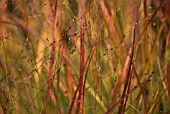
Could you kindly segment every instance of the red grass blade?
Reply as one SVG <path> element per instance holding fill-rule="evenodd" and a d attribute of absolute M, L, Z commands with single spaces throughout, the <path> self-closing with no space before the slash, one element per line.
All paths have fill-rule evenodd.
<path fill-rule="evenodd" d="M 121 99 L 111 106 L 105 114 L 108 114 L 118 105 L 127 97 L 135 90 L 140 86 L 144 86 L 142 87 L 146 86 L 146 85 L 151 79 L 153 73 L 147 78 L 148 79 L 144 81 L 139 85 L 134 87 L 134 88 L 121 98 Z"/>
<path fill-rule="evenodd" d="M 125 61 L 123 69 L 118 81 L 118 84 L 117 84 L 112 97 L 111 104 L 115 104 L 114 103 L 116 100 L 117 93 L 119 93 L 120 89 L 121 86 L 126 74 L 126 71 L 128 67 L 128 63 L 129 63 L 132 49 L 130 46 L 128 54 Z"/>
<path fill-rule="evenodd" d="M 166 0 L 162 0 L 161 4 L 159 5 L 157 9 L 156 9 L 151 17 L 146 24 L 141 34 L 139 39 L 142 39 L 141 38 L 146 30 L 147 30 L 148 25 L 150 24 L 155 16 L 158 12 L 163 6 L 166 2 Z M 140 41 L 141 40 L 139 40 L 139 41 Z"/>
<path fill-rule="evenodd" d="M 54 19 L 53 30 L 52 40 L 53 42 L 51 46 L 52 46 L 51 57 L 50 61 L 49 74 L 48 72 L 49 76 L 47 86 L 46 101 L 45 109 L 44 113 L 46 113 L 47 108 L 48 104 L 48 99 L 49 101 L 51 87 L 53 82 L 52 83 L 53 75 L 53 68 L 55 56 L 55 45 L 56 37 L 56 33 L 57 27 L 56 29 L 57 21 L 57 2 L 59 1 L 56 0 L 55 7 Z"/>
<path fill-rule="evenodd" d="M 80 74 L 79 83 L 80 83 L 78 98 L 77 109 L 76 113 L 79 114 L 80 111 L 82 111 L 83 95 L 83 82 L 84 78 L 83 80 L 84 68 L 84 59 L 85 55 L 84 50 L 85 52 L 84 47 L 84 41 L 85 43 L 84 34 L 84 20 L 85 22 L 84 17 L 82 0 L 79 0 L 79 4 L 80 8 L 79 10 L 80 16 Z"/>
<path fill-rule="evenodd" d="M 149 114 L 153 114 L 154 112 L 154 111 L 158 105 L 161 100 L 161 99 L 165 93 L 168 89 L 168 86 L 164 91 L 155 105 Z"/>
<path fill-rule="evenodd" d="M 110 32 L 111 36 L 113 40 L 113 42 L 116 48 L 117 46 L 118 48 L 118 45 L 120 41 L 120 36 L 117 30 L 116 26 L 113 25 L 115 25 L 112 20 L 107 8 L 106 7 L 103 0 L 99 0 L 100 5 L 102 9 L 106 22 L 107 25 Z M 116 34 L 116 38 L 115 36 Z"/>

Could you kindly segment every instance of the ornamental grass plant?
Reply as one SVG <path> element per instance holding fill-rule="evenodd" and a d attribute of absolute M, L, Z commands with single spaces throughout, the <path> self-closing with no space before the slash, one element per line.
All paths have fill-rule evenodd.
<path fill-rule="evenodd" d="M 0 114 L 169 114 L 170 112 L 170 20 L 170 0 L 0 0 Z"/>

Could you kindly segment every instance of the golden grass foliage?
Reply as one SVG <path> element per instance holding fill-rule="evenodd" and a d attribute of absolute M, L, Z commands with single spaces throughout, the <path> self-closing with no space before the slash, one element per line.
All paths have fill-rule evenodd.
<path fill-rule="evenodd" d="M 170 0 L 0 0 L 0 113 L 5 114 L 56 114 L 75 114 L 107 114 L 111 113 L 126 114 L 166 114 L 170 113 L 170 50 L 170 15 Z"/>

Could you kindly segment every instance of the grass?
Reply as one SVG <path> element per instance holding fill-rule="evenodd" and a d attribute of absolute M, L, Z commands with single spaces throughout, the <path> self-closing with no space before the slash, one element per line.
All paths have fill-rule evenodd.
<path fill-rule="evenodd" d="M 169 31 L 170 20 L 169 16 L 170 10 L 170 2 L 167 0 L 156 0 L 152 1 L 142 0 L 113 0 L 45 0 L 1 0 L 0 3 L 0 91 L 0 113 L 5 114 L 33 114 L 51 114 L 55 113 L 60 114 L 83 114 L 130 114 L 166 114 L 170 113 L 170 77 L 169 79 L 170 72 L 169 65 L 170 61 L 169 57 L 170 47 L 169 43 L 170 39 L 170 29 Z"/>

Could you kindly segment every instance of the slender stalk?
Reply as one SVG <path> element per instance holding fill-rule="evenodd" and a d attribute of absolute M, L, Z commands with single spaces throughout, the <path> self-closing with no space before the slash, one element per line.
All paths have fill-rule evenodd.
<path fill-rule="evenodd" d="M 80 73 L 79 84 L 80 82 L 79 88 L 78 101 L 77 105 L 77 109 L 76 113 L 79 114 L 80 112 L 81 110 L 82 112 L 83 100 L 83 82 L 84 78 L 83 80 L 84 72 L 84 63 L 85 57 L 84 42 L 85 42 L 84 35 L 84 25 L 85 21 L 84 16 L 83 7 L 82 0 L 79 0 L 79 5 L 80 21 Z"/>
<path fill-rule="evenodd" d="M 113 94 L 111 101 L 111 104 L 114 104 L 116 100 L 116 97 L 120 90 L 120 88 L 122 84 L 126 74 L 126 71 L 128 67 L 128 63 L 129 63 L 132 49 L 130 46 L 128 54 L 126 58 L 122 72 L 119 78 L 118 83 L 116 86 L 114 91 Z"/>
<path fill-rule="evenodd" d="M 0 40 L 2 40 L 3 54 L 3 56 L 4 67 L 6 82 L 8 87 L 7 90 L 8 94 L 9 102 L 12 108 L 13 106 L 13 101 L 11 96 L 11 92 L 10 88 L 9 79 L 7 65 L 6 55 L 5 48 L 4 37 L 1 29 L 1 33 L 2 37 L 1 35 L 2 39 Z M 11 112 L 12 112 L 12 111 L 11 110 Z"/>
<path fill-rule="evenodd" d="M 156 9 L 151 17 L 147 22 L 145 25 L 145 26 L 142 32 L 141 33 L 139 40 L 140 38 L 139 42 L 140 41 L 142 36 L 143 36 L 145 31 L 146 31 L 148 26 L 152 21 L 154 17 L 155 17 L 158 12 L 163 6 L 166 2 L 166 0 L 162 0 L 161 4 L 159 5 L 157 9 Z"/>
<path fill-rule="evenodd" d="M 57 27 L 56 29 L 57 21 L 57 2 L 59 1 L 56 0 L 55 7 L 54 19 L 53 28 L 52 43 L 51 47 L 52 46 L 50 61 L 50 65 L 48 74 L 49 76 L 47 86 L 46 101 L 45 109 L 44 113 L 46 114 L 47 106 L 48 106 L 48 102 L 50 95 L 51 88 L 53 81 L 52 83 L 53 79 L 53 68 L 55 56 L 55 47 L 56 37 L 56 33 Z"/>
<path fill-rule="evenodd" d="M 146 84 L 150 81 L 153 74 L 153 72 L 147 79 L 140 84 L 141 85 L 136 86 L 126 94 L 119 100 L 115 103 L 109 108 L 108 109 L 106 113 L 104 114 L 108 114 L 111 113 L 112 110 L 118 105 L 127 97 L 135 90 L 140 86 L 144 86 L 142 87 L 146 86 Z"/>

